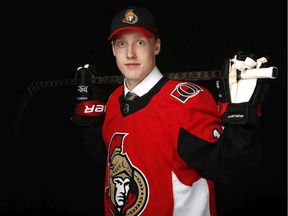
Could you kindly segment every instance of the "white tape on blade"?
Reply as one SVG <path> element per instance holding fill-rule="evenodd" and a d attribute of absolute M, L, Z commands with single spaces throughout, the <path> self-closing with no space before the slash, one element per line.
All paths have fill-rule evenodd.
<path fill-rule="evenodd" d="M 243 79 L 251 79 L 266 78 L 275 79 L 277 76 L 278 69 L 275 67 L 270 67 L 266 68 L 252 69 L 246 70 L 241 72 L 240 78 Z"/>

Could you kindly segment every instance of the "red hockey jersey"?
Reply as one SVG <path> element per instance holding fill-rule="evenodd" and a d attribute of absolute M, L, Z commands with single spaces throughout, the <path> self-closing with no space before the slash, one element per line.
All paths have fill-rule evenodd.
<path fill-rule="evenodd" d="M 220 118 L 214 97 L 207 89 L 190 82 L 184 82 L 162 78 L 147 94 L 132 101 L 125 101 L 123 94 L 123 85 L 117 88 L 110 97 L 107 103 L 106 116 L 102 131 L 106 147 L 108 151 L 105 186 L 105 215 L 121 215 L 162 216 L 184 216 L 188 215 L 199 216 L 215 216 L 216 212 L 213 182 L 202 178 L 196 169 L 189 166 L 178 153 L 179 149 L 185 152 L 186 146 L 193 145 L 193 141 L 188 139 L 185 134 L 191 134 L 207 142 L 215 143 L 221 132 Z"/>

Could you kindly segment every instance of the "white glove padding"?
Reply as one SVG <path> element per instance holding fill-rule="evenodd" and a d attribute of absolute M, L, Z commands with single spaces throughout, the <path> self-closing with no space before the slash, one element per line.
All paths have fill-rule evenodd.
<path fill-rule="evenodd" d="M 241 59 L 241 56 L 234 55 L 236 56 L 232 59 L 230 59 L 229 74 L 229 83 L 230 95 L 231 103 L 239 103 L 248 102 L 253 94 L 257 84 L 257 79 L 270 78 L 276 78 L 277 72 L 277 68 L 273 67 L 267 68 L 259 68 L 264 64 L 268 62 L 267 57 L 262 57 L 257 59 L 253 59 L 253 56 L 245 56 L 245 59 Z"/>

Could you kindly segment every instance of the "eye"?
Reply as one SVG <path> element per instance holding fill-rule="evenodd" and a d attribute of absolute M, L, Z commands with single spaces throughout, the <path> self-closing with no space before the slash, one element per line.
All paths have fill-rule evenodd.
<path fill-rule="evenodd" d="M 145 44 L 146 43 L 142 40 L 138 40 L 137 42 L 137 46 L 144 46 Z"/>
<path fill-rule="evenodd" d="M 117 46 L 120 47 L 125 47 L 126 43 L 123 41 L 117 41 Z"/>

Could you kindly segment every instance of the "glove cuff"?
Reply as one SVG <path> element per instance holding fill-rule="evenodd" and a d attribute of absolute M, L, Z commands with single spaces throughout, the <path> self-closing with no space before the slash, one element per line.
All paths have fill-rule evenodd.
<path fill-rule="evenodd" d="M 99 117 L 103 115 L 105 115 L 106 111 L 106 103 L 102 101 L 96 100 L 89 100 L 91 101 L 87 101 L 80 103 L 76 104 L 75 111 L 75 115 L 80 116 L 95 117 Z"/>
<path fill-rule="evenodd" d="M 249 102 L 244 102 L 242 103 L 229 103 L 227 109 L 226 113 L 223 116 L 222 120 L 224 124 L 228 123 L 229 124 L 241 124 L 243 125 L 247 123 L 251 125 L 256 127 L 260 125 L 260 119 L 259 121 L 258 111 L 257 107 L 252 106 Z"/>
<path fill-rule="evenodd" d="M 86 127 L 90 126 L 95 127 L 100 125 L 103 124 L 104 118 L 104 116 L 96 118 L 83 116 L 77 116 L 75 115 L 70 118 L 72 119 L 70 119 L 73 124 L 80 126 L 86 126 Z"/>

